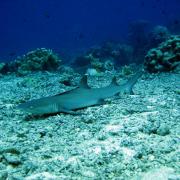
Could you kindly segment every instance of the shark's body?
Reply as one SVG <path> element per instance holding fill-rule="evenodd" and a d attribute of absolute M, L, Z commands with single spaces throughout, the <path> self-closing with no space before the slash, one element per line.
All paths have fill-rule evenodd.
<path fill-rule="evenodd" d="M 119 86 L 116 82 L 114 78 L 112 82 L 109 86 L 101 88 L 93 88 L 91 89 L 87 84 L 87 78 L 85 75 L 82 79 L 79 87 L 70 91 L 53 96 L 41 98 L 39 99 L 30 101 L 19 105 L 18 107 L 23 110 L 29 112 L 34 115 L 54 114 L 55 113 L 64 112 L 62 113 L 76 114 L 75 110 L 83 108 L 90 106 L 103 104 L 105 99 L 108 98 L 112 97 L 120 93 L 121 94 L 125 93 L 132 94 L 132 88 L 136 82 L 138 78 L 142 75 L 142 71 L 140 71 L 131 78 L 127 83 L 120 85 Z"/>

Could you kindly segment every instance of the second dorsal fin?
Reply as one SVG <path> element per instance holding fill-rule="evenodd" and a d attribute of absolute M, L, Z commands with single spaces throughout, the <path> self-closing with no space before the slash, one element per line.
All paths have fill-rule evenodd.
<path fill-rule="evenodd" d="M 90 89 L 89 85 L 88 87 L 87 79 L 87 75 L 84 75 L 80 81 L 79 87 L 81 88 Z"/>
<path fill-rule="evenodd" d="M 119 86 L 117 82 L 116 77 L 113 77 L 111 84 L 112 85 L 114 85 Z"/>

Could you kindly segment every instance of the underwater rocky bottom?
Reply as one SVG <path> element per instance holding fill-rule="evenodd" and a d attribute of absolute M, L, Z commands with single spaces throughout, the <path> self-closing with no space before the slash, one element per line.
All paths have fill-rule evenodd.
<path fill-rule="evenodd" d="M 117 99 L 109 99 L 106 104 L 98 106 L 90 107 L 80 110 L 82 115 L 73 116 L 68 114 L 60 114 L 46 117 L 34 118 L 16 109 L 17 105 L 23 101 L 34 99 L 59 93 L 71 88 L 60 83 L 61 79 L 66 78 L 67 74 L 53 73 L 39 73 L 41 72 L 21 77 L 17 77 L 14 75 L 8 75 L 0 78 L 0 85 L 1 89 L 0 98 L 0 179 L 32 180 L 87 179 L 134 179 L 150 180 L 148 179 L 164 180 L 168 179 L 175 180 L 180 179 L 180 111 L 179 107 L 180 103 L 180 72 L 176 72 L 155 74 L 149 74 L 145 73 L 138 81 L 133 88 L 135 95 L 125 95 L 121 96 Z M 101 87 L 110 83 L 111 78 L 105 75 L 102 77 L 89 77 L 89 85 L 95 87 Z"/>

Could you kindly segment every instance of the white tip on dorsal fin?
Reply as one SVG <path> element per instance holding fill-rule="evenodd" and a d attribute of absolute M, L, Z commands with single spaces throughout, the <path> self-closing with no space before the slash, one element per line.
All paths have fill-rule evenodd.
<path fill-rule="evenodd" d="M 112 85 L 114 85 L 119 86 L 116 80 L 116 77 L 113 77 L 111 84 Z"/>
<path fill-rule="evenodd" d="M 90 88 L 87 83 L 87 75 L 84 75 L 81 80 L 80 83 L 79 87 L 89 89 Z"/>

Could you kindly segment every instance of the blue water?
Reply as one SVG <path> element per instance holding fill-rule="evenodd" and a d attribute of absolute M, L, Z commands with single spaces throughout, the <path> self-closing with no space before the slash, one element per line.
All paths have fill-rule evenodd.
<path fill-rule="evenodd" d="M 0 22 L 1 26 L 0 31 L 0 61 L 5 61 L 14 60 L 17 56 L 39 47 L 44 47 L 53 49 L 68 61 L 72 55 L 81 53 L 90 47 L 101 43 L 105 41 L 115 40 L 116 41 L 125 41 L 128 35 L 129 25 L 132 21 L 143 20 L 148 21 L 151 26 L 158 25 L 169 26 L 167 25 L 178 26 L 173 29 L 178 29 L 180 21 L 180 0 L 99 0 L 1 0 L 0 7 Z"/>

